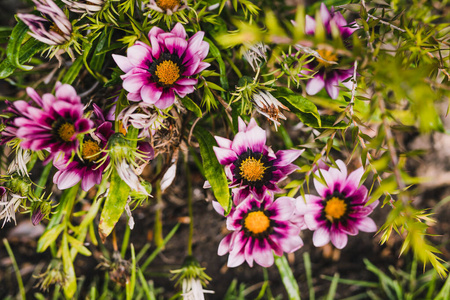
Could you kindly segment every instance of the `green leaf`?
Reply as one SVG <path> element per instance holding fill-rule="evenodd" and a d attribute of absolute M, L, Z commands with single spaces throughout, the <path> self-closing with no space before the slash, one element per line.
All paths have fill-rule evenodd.
<path fill-rule="evenodd" d="M 276 265 L 278 268 L 282 281 L 285 287 L 288 294 L 289 299 L 292 300 L 300 300 L 300 293 L 299 288 L 291 269 L 285 256 L 281 256 L 281 257 L 275 255 L 275 261 Z"/>
<path fill-rule="evenodd" d="M 203 117 L 202 116 L 202 111 L 194 101 L 188 97 L 185 97 L 181 99 L 181 100 L 184 106 L 189 110 L 193 112 L 199 118 Z"/>
<path fill-rule="evenodd" d="M 110 187 L 100 218 L 99 230 L 99 234 L 103 242 L 104 242 L 106 238 L 112 231 L 115 225 L 118 221 L 124 210 L 127 203 L 128 197 L 130 192 L 130 188 L 127 183 L 122 180 L 115 169 L 112 171 Z"/>
<path fill-rule="evenodd" d="M 104 65 L 104 61 L 106 56 L 106 52 L 102 50 L 108 47 L 109 47 L 110 41 L 111 36 L 107 29 L 101 35 L 98 42 L 90 64 L 93 71 L 100 72 Z"/>
<path fill-rule="evenodd" d="M 21 64 L 19 60 L 20 56 L 20 50 L 22 43 L 27 36 L 28 27 L 23 21 L 19 21 L 14 28 L 12 32 L 8 43 L 6 53 L 7 51 L 7 58 L 11 63 L 14 67 L 19 68 L 26 71 L 33 69 L 31 66 L 26 66 Z"/>
<path fill-rule="evenodd" d="M 65 226 L 64 224 L 60 224 L 55 227 L 54 227 L 49 230 L 45 231 L 45 232 L 41 237 L 38 242 L 37 250 L 38 252 L 42 252 L 46 250 L 57 238 L 63 230 Z"/>
<path fill-rule="evenodd" d="M 67 72 L 64 76 L 61 82 L 67 84 L 72 84 L 74 81 L 79 75 L 79 73 L 83 65 L 83 60 L 82 56 L 79 56 L 73 63 Z"/>
<path fill-rule="evenodd" d="M 219 49 L 214 43 L 214 42 L 205 37 L 204 40 L 209 43 L 210 46 L 209 51 L 210 55 L 212 55 L 216 60 L 219 65 L 220 77 L 220 82 L 222 86 L 225 90 L 228 90 L 229 86 L 227 75 L 226 76 L 227 71 L 226 67 Z"/>
<path fill-rule="evenodd" d="M 196 126 L 194 130 L 194 134 L 198 141 L 200 146 L 200 153 L 202 157 L 204 170 L 206 179 L 208 180 L 213 190 L 215 196 L 217 200 L 224 209 L 227 215 L 231 209 L 231 201 L 227 178 L 226 177 L 223 166 L 219 163 L 213 149 L 217 144 L 214 138 L 209 132 L 200 126 Z"/>
<path fill-rule="evenodd" d="M 285 99 L 288 103 L 286 104 L 290 110 L 297 114 L 299 112 L 310 115 L 315 118 L 317 123 L 320 128 L 321 124 L 321 119 L 315 104 L 301 95 L 295 93 L 291 90 L 287 88 L 283 87 L 278 87 L 276 92 L 271 92 L 276 99 L 281 98 Z"/>
<path fill-rule="evenodd" d="M 19 63 L 21 64 L 29 60 L 38 52 L 45 49 L 49 45 L 46 45 L 41 42 L 34 39 L 30 39 L 20 48 Z M 0 64 L 0 79 L 5 78 L 12 74 L 17 68 L 14 64 L 8 60 L 10 59 L 4 59 Z"/>
<path fill-rule="evenodd" d="M 67 237 L 68 241 L 71 245 L 74 248 L 80 253 L 83 255 L 87 256 L 91 256 L 92 254 L 83 244 L 83 242 L 69 235 Z"/>
<path fill-rule="evenodd" d="M 205 84 L 209 86 L 210 89 L 218 90 L 224 92 L 226 91 L 221 87 L 214 83 L 207 81 L 205 81 Z"/>

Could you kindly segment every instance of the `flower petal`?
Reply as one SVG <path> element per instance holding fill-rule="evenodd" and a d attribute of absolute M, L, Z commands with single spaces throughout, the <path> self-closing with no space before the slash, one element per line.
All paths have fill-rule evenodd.
<path fill-rule="evenodd" d="M 236 154 L 233 150 L 219 147 L 213 146 L 213 149 L 220 164 L 225 165 L 227 165 L 233 162 L 238 158 Z"/>
<path fill-rule="evenodd" d="M 344 233 L 339 231 L 340 230 L 334 230 L 332 229 L 330 233 L 331 241 L 334 246 L 339 249 L 343 249 L 346 245 L 348 240 L 348 238 L 347 234 Z"/>
<path fill-rule="evenodd" d="M 330 239 L 330 234 L 328 230 L 322 227 L 320 227 L 314 232 L 313 237 L 313 242 L 314 246 L 319 247 L 321 247 L 329 243 Z"/>
<path fill-rule="evenodd" d="M 324 88 L 325 84 L 324 80 L 323 75 L 322 73 L 317 73 L 314 77 L 307 82 L 306 89 L 306 93 L 309 95 L 314 95 Z"/>
<path fill-rule="evenodd" d="M 377 227 L 374 221 L 370 218 L 366 217 L 359 221 L 358 225 L 357 223 L 357 227 L 360 231 L 367 232 L 375 232 L 377 229 Z"/>

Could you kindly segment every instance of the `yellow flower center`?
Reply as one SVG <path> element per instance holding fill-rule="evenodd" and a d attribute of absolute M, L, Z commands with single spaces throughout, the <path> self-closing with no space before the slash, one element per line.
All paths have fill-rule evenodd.
<path fill-rule="evenodd" d="M 180 70 L 177 64 L 170 60 L 164 60 L 164 61 L 158 64 L 156 68 L 155 75 L 158 77 L 159 81 L 165 85 L 169 86 L 173 85 L 180 76 Z"/>
<path fill-rule="evenodd" d="M 329 221 L 333 222 L 333 220 L 337 220 L 341 218 L 346 212 L 347 208 L 347 205 L 344 200 L 341 199 L 336 197 L 334 197 L 327 201 L 324 211 L 325 211 L 326 217 Z"/>
<path fill-rule="evenodd" d="M 245 228 L 247 228 L 251 233 L 256 234 L 262 233 L 268 229 L 270 225 L 270 221 L 268 217 L 261 211 L 253 211 L 255 212 L 250 212 L 246 217 L 244 223 Z"/>
<path fill-rule="evenodd" d="M 90 162 L 95 160 L 99 157 L 100 153 L 100 148 L 98 144 L 94 141 L 90 140 L 88 140 L 84 142 L 82 148 L 82 158 Z"/>
<path fill-rule="evenodd" d="M 328 49 L 320 49 L 316 51 L 320 54 L 319 55 L 324 59 L 321 59 L 317 58 L 317 61 L 322 65 L 325 67 L 329 67 L 333 64 L 328 62 L 337 62 L 338 60 L 338 58 L 336 54 L 332 51 Z"/>
<path fill-rule="evenodd" d="M 64 37 L 65 36 L 64 34 L 61 30 L 57 25 L 53 23 L 54 24 L 50 25 L 50 31 L 52 31 Z"/>
<path fill-rule="evenodd" d="M 257 160 L 253 157 L 249 157 L 242 162 L 240 166 L 240 175 L 245 179 L 249 181 L 257 181 L 262 179 L 266 169 L 267 169 L 261 161 L 261 159 Z"/>
<path fill-rule="evenodd" d="M 178 6 L 178 8 L 181 4 L 181 1 L 179 0 L 156 0 L 156 2 L 157 6 L 164 10 L 169 10 L 173 11 L 176 6 Z"/>
<path fill-rule="evenodd" d="M 59 136 L 62 140 L 67 142 L 72 141 L 72 138 L 75 132 L 75 129 L 73 124 L 67 123 L 65 123 L 61 125 L 58 130 L 58 134 Z"/>

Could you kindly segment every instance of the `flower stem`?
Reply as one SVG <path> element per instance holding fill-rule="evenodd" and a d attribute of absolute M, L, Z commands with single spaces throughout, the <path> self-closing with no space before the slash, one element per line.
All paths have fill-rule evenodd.
<path fill-rule="evenodd" d="M 188 212 L 190 221 L 189 225 L 188 246 L 188 256 L 192 256 L 192 245 L 194 226 L 193 214 L 192 203 L 192 184 L 189 167 L 188 164 L 188 159 L 185 155 L 185 170 L 187 181 L 187 192 Z"/>
<path fill-rule="evenodd" d="M 18 284 L 20 292 L 21 297 L 22 299 L 26 299 L 26 295 L 25 290 L 19 269 L 12 250 L 6 238 L 4 238 L 3 241 L 3 243 L 5 247 L 12 262 L 14 270 Z"/>

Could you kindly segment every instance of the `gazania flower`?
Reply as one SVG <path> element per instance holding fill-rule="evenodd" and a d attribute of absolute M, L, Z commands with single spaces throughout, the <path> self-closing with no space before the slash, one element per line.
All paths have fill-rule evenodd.
<path fill-rule="evenodd" d="M 340 69 L 336 67 L 338 60 L 338 56 L 335 49 L 328 47 L 321 47 L 316 51 L 323 59 L 318 58 L 313 62 L 305 66 L 308 69 L 315 70 L 317 72 L 312 79 L 308 80 L 306 87 L 306 92 L 310 95 L 314 95 L 316 94 L 325 87 L 328 94 L 332 99 L 336 99 L 339 93 L 339 82 L 344 81 L 352 76 L 353 72 L 352 68 L 348 69 Z M 327 9 L 326 5 L 322 3 L 320 9 L 321 22 L 328 35 L 331 35 L 332 29 L 335 26 L 339 31 L 343 40 L 347 39 L 357 28 L 351 24 L 348 24 L 340 12 L 334 12 L 333 8 L 331 12 Z M 305 33 L 311 35 L 315 35 L 316 25 L 316 20 L 310 16 L 306 16 L 305 29 Z M 343 84 L 350 89 L 351 87 L 351 82 L 344 82 Z M 310 73 L 304 71 L 303 74 Z"/>
<path fill-rule="evenodd" d="M 303 242 L 299 235 L 300 231 L 300 227 L 290 221 L 294 214 L 296 209 L 295 204 L 295 199 L 287 197 L 278 198 L 274 202 L 272 193 L 266 193 L 261 202 L 256 199 L 251 195 L 237 206 L 232 214 L 229 214 L 227 220 L 227 228 L 233 232 L 226 236 L 220 243 L 218 251 L 218 255 L 224 255 L 229 253 L 228 263 L 228 267 L 237 267 L 245 261 L 252 267 L 254 262 L 264 267 L 269 267 L 273 264 L 274 260 L 273 254 L 280 256 L 284 254 L 282 252 L 291 253 L 302 247 Z"/>
<path fill-rule="evenodd" d="M 69 41 L 70 41 L 72 33 L 72 25 L 62 10 L 51 0 L 33 0 L 36 6 L 36 9 L 44 16 L 42 17 L 31 14 L 17 14 L 18 17 L 28 26 L 31 31 L 30 35 L 36 39 L 48 45 L 62 45 Z"/>
<path fill-rule="evenodd" d="M 102 9 L 105 2 L 105 0 L 79 0 L 75 1 L 71 0 L 62 0 L 68 7 L 72 12 L 94 14 Z"/>
<path fill-rule="evenodd" d="M 127 56 L 113 55 L 114 60 L 122 71 L 127 73 L 122 76 L 124 89 L 128 91 L 128 99 L 132 101 L 143 101 L 150 104 L 154 104 L 158 109 L 165 109 L 171 106 L 175 100 L 175 93 L 182 98 L 194 91 L 194 85 L 198 83 L 196 78 L 191 78 L 209 66 L 211 64 L 201 61 L 207 56 L 209 49 L 209 44 L 202 40 L 205 33 L 200 31 L 193 35 L 190 39 L 186 40 L 187 35 L 183 26 L 178 22 L 169 34 L 156 26 L 151 29 L 148 36 L 151 43 L 151 47 L 139 41 L 127 50 Z"/>
<path fill-rule="evenodd" d="M 107 154 L 102 150 L 106 147 L 108 139 L 114 132 L 112 129 L 112 123 L 108 122 L 105 122 L 98 127 L 95 133 L 91 133 L 91 135 L 85 135 L 80 150 L 81 158 L 75 155 L 71 162 L 69 156 L 58 156 L 53 163 L 58 170 L 55 174 L 53 180 L 60 190 L 63 190 L 71 187 L 81 181 L 81 187 L 84 191 L 88 191 L 90 189 L 96 184 L 100 184 L 102 179 L 102 173 L 108 164 L 108 160 L 102 163 L 97 162 Z"/>
<path fill-rule="evenodd" d="M 280 150 L 275 153 L 266 144 L 266 134 L 264 130 L 257 125 L 255 120 L 251 119 L 250 123 L 246 126 L 243 120 L 239 117 L 239 131 L 232 141 L 221 137 L 215 137 L 219 147 L 213 147 L 215 153 L 220 164 L 225 165 L 225 173 L 232 182 L 229 187 L 239 187 L 234 194 L 234 200 L 236 205 L 251 193 L 258 199 L 262 199 L 267 191 L 280 192 L 277 183 L 296 170 L 299 167 L 291 163 L 299 157 L 304 150 Z"/>
<path fill-rule="evenodd" d="M 332 31 L 332 27 L 336 27 L 339 31 L 343 39 L 347 39 L 353 32 L 357 30 L 355 23 L 348 24 L 347 22 L 340 12 L 335 12 L 333 7 L 330 12 L 323 2 L 320 8 L 320 15 L 321 21 L 325 30 L 328 35 L 331 35 Z M 309 35 L 314 35 L 316 28 L 316 20 L 312 17 L 307 15 L 305 22 L 305 33 Z"/>
<path fill-rule="evenodd" d="M 83 117 L 83 105 L 73 86 L 57 82 L 55 95 L 49 94 L 44 94 L 41 98 L 34 89 L 27 87 L 27 93 L 40 108 L 36 108 L 22 101 L 20 102 L 23 116 L 14 119 L 14 124 L 17 128 L 17 137 L 21 139 L 21 147 L 35 151 L 44 149 L 49 150 L 52 156 L 61 151 L 70 155 L 72 151 L 76 151 L 79 144 L 77 136 L 90 130 L 93 126 L 93 122 Z"/>
<path fill-rule="evenodd" d="M 356 235 L 358 231 L 373 232 L 377 229 L 376 225 L 372 219 L 367 217 L 377 205 L 378 201 L 366 206 L 368 199 L 368 192 L 365 186 L 359 186 L 360 181 L 364 171 L 362 167 L 348 174 L 345 164 L 340 160 L 336 161 L 338 168 L 320 169 L 314 173 L 325 180 L 326 186 L 315 179 L 314 184 L 319 196 L 309 195 L 297 198 L 297 211 L 303 212 L 305 223 L 310 230 L 314 230 L 313 242 L 316 247 L 321 247 L 331 241 L 336 248 L 341 249 L 347 245 L 348 235 Z"/>

